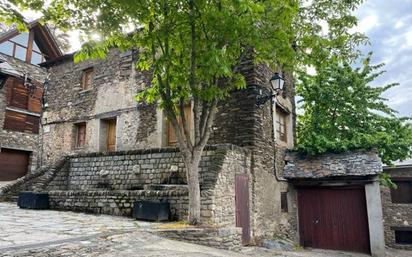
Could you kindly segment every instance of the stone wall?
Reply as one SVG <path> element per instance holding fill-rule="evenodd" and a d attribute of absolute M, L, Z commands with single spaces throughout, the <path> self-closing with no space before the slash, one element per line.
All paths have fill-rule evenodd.
<path fill-rule="evenodd" d="M 32 179 L 27 179 L 15 186 L 11 186 L 1 197 L 15 196 L 19 191 L 31 191 L 39 188 L 50 193 L 50 199 L 51 207 L 55 209 L 72 210 L 99 213 L 130 216 L 133 202 L 139 200 L 163 200 L 171 203 L 173 218 L 179 220 L 186 219 L 188 200 L 187 187 L 184 180 L 182 159 L 176 148 L 161 148 L 118 152 L 81 154 L 69 157 L 58 167 L 51 167 L 57 172 L 50 172 L 50 179 L 45 178 L 47 168 Z M 235 226 L 235 174 L 250 174 L 250 160 L 249 153 L 241 148 L 231 145 L 214 145 L 206 148 L 202 157 L 200 173 L 201 179 L 201 215 L 205 223 L 223 226 Z"/>
<path fill-rule="evenodd" d="M 102 151 L 106 151 L 104 120 L 111 119 L 116 119 L 116 151 L 158 147 L 162 147 L 162 115 L 155 105 L 138 104 L 133 97 L 150 82 L 150 74 L 136 70 L 134 64 L 136 60 L 137 53 L 133 51 L 121 52 L 119 50 L 113 49 L 104 60 L 89 60 L 75 64 L 71 54 L 49 67 L 50 77 L 50 82 L 45 95 L 45 107 L 42 119 L 44 125 L 43 134 L 43 146 L 44 150 L 43 157 L 44 162 L 51 162 L 63 155 Z M 76 136 L 75 124 L 86 122 L 86 145 L 80 148 L 75 148 Z M 88 68 L 94 68 L 94 73 L 91 88 L 82 91 L 81 83 L 82 71 Z"/>
<path fill-rule="evenodd" d="M 34 171 L 38 167 L 39 163 L 39 154 L 40 149 L 38 148 L 40 139 L 39 135 L 37 134 L 19 132 L 8 130 L 3 129 L 5 119 L 6 107 L 6 89 L 7 85 L 3 86 L 5 87 L 0 88 L 0 149 L 3 148 L 26 151 L 30 153 L 29 168 L 29 172 Z M 24 62 L 2 54 L 0 54 L 7 62 L 11 66 L 17 71 L 30 74 L 33 78 L 43 84 L 46 74 L 45 70 L 39 67 L 32 65 L 28 64 Z"/>
<path fill-rule="evenodd" d="M 221 249 L 232 250 L 240 250 L 242 246 L 241 232 L 241 228 L 229 227 L 223 228 L 197 228 L 175 229 L 169 229 L 159 230 L 155 232 L 162 236 L 172 239 L 189 242 Z"/>
<path fill-rule="evenodd" d="M 132 217 L 133 202 L 143 200 L 152 201 L 167 201 L 170 205 L 170 214 L 172 220 L 185 220 L 187 216 L 187 208 L 188 204 L 187 191 L 187 187 L 182 185 L 182 186 L 171 188 L 173 189 L 168 188 L 164 190 L 113 190 L 115 191 L 106 190 L 72 191 L 74 190 L 62 191 L 49 191 L 50 207 L 51 209 L 72 211 L 77 211 L 101 214 L 106 214 Z"/>
<path fill-rule="evenodd" d="M 251 62 L 246 61 L 242 66 L 242 72 L 246 79 L 248 85 L 246 89 L 232 92 L 230 97 L 220 104 L 210 141 L 216 143 L 229 143 L 238 145 L 250 150 L 252 160 L 251 175 L 249 188 L 250 192 L 250 203 L 251 227 L 254 239 L 277 237 L 282 237 L 297 240 L 296 194 L 293 186 L 288 184 L 286 180 L 282 178 L 282 174 L 284 163 L 284 151 L 294 147 L 294 127 L 293 122 L 295 113 L 293 84 L 288 77 L 284 94 L 277 97 L 277 104 L 273 101 L 269 101 L 262 106 L 256 106 L 256 100 L 262 92 L 270 90 L 270 79 L 273 73 L 268 67 L 261 65 L 256 66 Z M 274 128 L 275 110 L 280 104 L 289 111 L 288 130 L 288 140 L 286 144 L 274 138 Z M 287 193 L 288 207 L 288 212 L 281 212 L 281 192 Z"/>
<path fill-rule="evenodd" d="M 406 245 L 396 244 L 395 239 L 395 229 L 400 229 L 404 228 L 412 230 L 412 203 L 392 203 L 391 196 L 391 189 L 386 187 L 381 186 L 381 192 L 383 212 L 384 222 L 385 241 L 386 245 L 392 247 L 396 248 L 412 250 L 412 245 Z M 401 166 L 397 167 L 392 167 L 394 168 L 386 167 L 383 171 L 389 173 L 392 178 L 410 178 L 412 182 L 412 167 L 404 167 Z"/>
<path fill-rule="evenodd" d="M 337 154 L 332 153 L 328 154 L 314 156 L 304 155 L 294 152 L 288 152 L 285 160 L 287 163 L 284 170 L 284 176 L 289 179 L 313 179 L 333 177 L 360 176 L 376 175 L 382 172 L 382 163 L 379 157 L 375 151 L 370 151 L 361 150 L 357 151 L 350 151 L 345 153 Z"/>

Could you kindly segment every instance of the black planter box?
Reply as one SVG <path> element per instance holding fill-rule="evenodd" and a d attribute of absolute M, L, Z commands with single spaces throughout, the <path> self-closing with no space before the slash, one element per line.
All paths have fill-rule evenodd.
<path fill-rule="evenodd" d="M 49 209 L 49 197 L 48 193 L 43 193 L 27 192 L 23 192 L 19 194 L 17 205 L 21 208 L 30 209 Z"/>
<path fill-rule="evenodd" d="M 138 220 L 159 221 L 168 221 L 169 219 L 170 208 L 170 204 L 166 202 L 150 201 L 135 201 L 133 207 L 133 218 L 140 219 Z"/>

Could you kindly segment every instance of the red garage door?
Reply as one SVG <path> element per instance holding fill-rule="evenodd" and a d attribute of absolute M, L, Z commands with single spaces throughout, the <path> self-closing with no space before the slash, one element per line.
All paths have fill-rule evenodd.
<path fill-rule="evenodd" d="M 299 223 L 301 244 L 305 247 L 350 251 L 359 252 L 370 253 L 369 240 L 369 234 L 367 214 L 365 192 L 363 187 L 354 188 L 354 187 L 346 188 L 338 187 L 336 188 L 303 188 L 298 190 Z"/>
<path fill-rule="evenodd" d="M 23 176 L 27 173 L 29 161 L 29 152 L 13 150 L 9 149 L 1 149 L 0 156 L 0 181 L 7 181 L 14 180 Z"/>

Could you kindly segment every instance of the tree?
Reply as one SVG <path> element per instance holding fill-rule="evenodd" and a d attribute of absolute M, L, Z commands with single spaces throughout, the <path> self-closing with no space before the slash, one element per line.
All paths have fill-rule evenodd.
<path fill-rule="evenodd" d="M 331 53 L 339 53 L 343 56 L 351 56 L 354 48 L 363 38 L 359 35 L 349 33 L 349 29 L 356 24 L 356 19 L 349 13 L 362 1 L 318 0 L 310 1 L 288 0 L 135 0 L 85 1 L 55 0 L 17 0 L 9 1 L 5 0 L 0 3 L 0 12 L 7 12 L 4 3 L 12 3 L 20 9 L 29 9 L 43 12 L 45 21 L 51 22 L 61 29 L 77 29 L 90 33 L 98 32 L 104 37 L 101 42 L 91 41 L 83 46 L 81 51 L 75 56 L 75 61 L 91 58 L 104 58 L 110 48 L 115 47 L 125 50 L 133 48 L 139 51 L 138 69 L 150 70 L 153 76 L 151 85 L 137 96 L 137 100 L 157 104 L 161 107 L 174 128 L 187 172 L 189 192 L 189 222 L 195 224 L 200 222 L 200 195 L 198 165 L 204 148 L 208 141 L 218 102 L 228 96 L 232 90 L 245 87 L 245 83 L 239 63 L 247 59 L 253 59 L 256 63 L 265 64 L 276 70 L 293 72 L 295 67 L 318 64 Z M 193 106 L 194 122 L 194 138 L 191 138 L 188 123 L 185 119 L 184 106 L 190 102 Z M 15 19 L 14 11 L 0 18 L 1 19 Z M 322 34 L 322 24 L 327 24 L 330 33 Z"/>
<path fill-rule="evenodd" d="M 351 63 L 340 61 L 332 58 L 327 65 L 323 65 L 317 69 L 315 75 L 300 74 L 300 81 L 297 87 L 297 92 L 302 98 L 304 114 L 298 117 L 298 150 L 303 153 L 310 154 L 319 154 L 327 152 L 341 152 L 356 149 L 377 149 L 384 163 L 389 164 L 396 160 L 402 160 L 410 156 L 412 152 L 412 128 L 407 118 L 398 118 L 396 112 L 387 105 L 386 99 L 381 96 L 385 91 L 398 85 L 396 83 L 383 86 L 372 86 L 371 82 L 381 75 L 383 64 L 371 65 L 371 53 L 363 61 L 361 67 L 353 68 Z"/>
<path fill-rule="evenodd" d="M 70 49 L 70 36 L 66 32 L 59 30 L 57 27 L 50 25 L 48 27 L 56 40 L 59 46 L 63 53 L 67 53 Z"/>

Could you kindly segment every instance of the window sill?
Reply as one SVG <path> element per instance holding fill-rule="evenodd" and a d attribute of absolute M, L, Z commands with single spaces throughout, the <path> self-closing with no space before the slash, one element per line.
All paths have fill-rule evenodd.
<path fill-rule="evenodd" d="M 79 91 L 79 94 L 85 94 L 93 90 L 93 88 L 89 88 L 89 89 Z"/>
<path fill-rule="evenodd" d="M 20 113 L 26 114 L 31 116 L 40 117 L 41 117 L 41 114 L 39 113 L 32 112 L 25 109 L 18 108 L 16 107 L 6 106 L 6 110 L 7 110 Z"/>
<path fill-rule="evenodd" d="M 37 136 L 40 134 L 38 133 L 32 132 L 22 131 L 10 129 L 3 128 L 3 130 L 7 133 L 21 133 L 29 135 Z"/>

